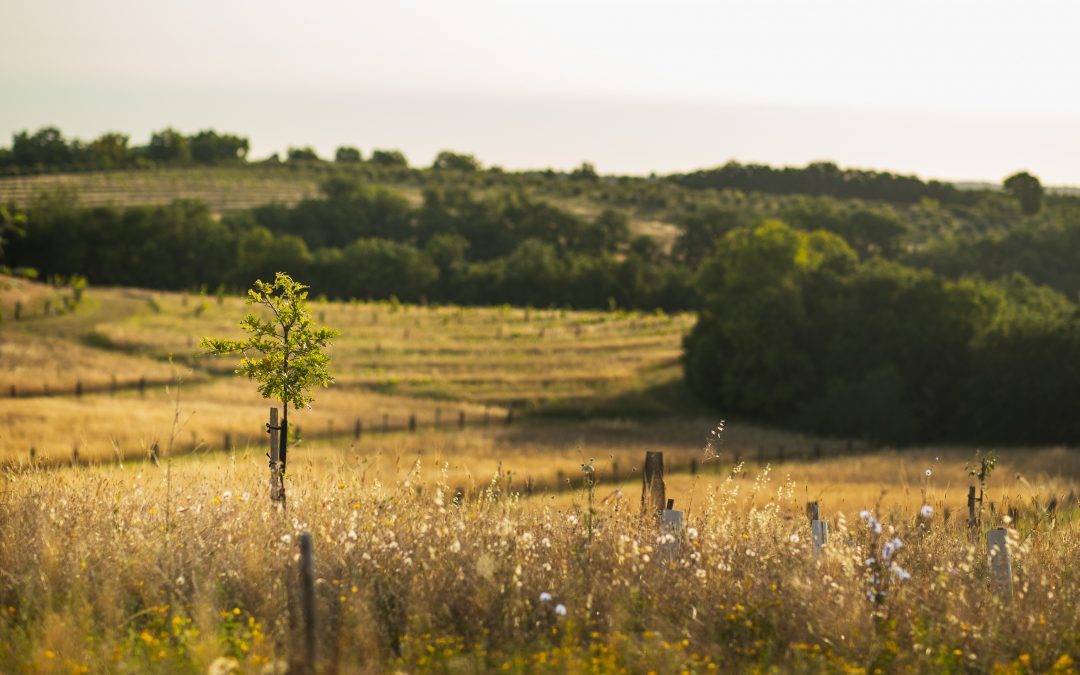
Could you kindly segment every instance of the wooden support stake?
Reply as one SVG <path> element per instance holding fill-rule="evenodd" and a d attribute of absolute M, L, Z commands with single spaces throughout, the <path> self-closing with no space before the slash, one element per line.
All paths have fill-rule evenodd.
<path fill-rule="evenodd" d="M 146 384 L 146 380 L 145 376 L 140 378 L 138 385 L 140 396 L 145 396 Z"/>
<path fill-rule="evenodd" d="M 385 434 L 389 431 L 389 415 L 384 412 L 382 420 L 382 429 Z"/>
<path fill-rule="evenodd" d="M 16 301 L 14 309 L 14 318 L 17 322 L 21 317 L 22 306 L 21 302 Z"/>
<path fill-rule="evenodd" d="M 459 429 L 465 429 L 466 423 L 466 417 L 464 411 L 459 411 L 458 421 L 458 425 Z"/>
<path fill-rule="evenodd" d="M 299 541 L 300 549 L 300 570 L 301 604 L 304 628 L 305 662 L 305 668 L 307 672 L 315 672 L 316 658 L 316 625 L 313 548 L 311 533 L 305 532 L 300 535 Z"/>
<path fill-rule="evenodd" d="M 666 501 L 664 475 L 663 452 L 647 451 L 644 464 L 642 498 L 642 514 L 659 517 L 664 509 Z"/>
<path fill-rule="evenodd" d="M 441 408 L 437 407 L 435 411 L 435 428 L 438 429 L 441 425 Z"/>
<path fill-rule="evenodd" d="M 512 402 L 507 407 L 506 421 L 505 419 L 506 425 L 512 424 L 514 415 L 514 406 Z"/>
<path fill-rule="evenodd" d="M 994 586 L 1000 595 L 1004 596 L 1004 599 L 1012 599 L 1012 571 L 1007 542 L 1007 528 L 995 528 L 987 531 L 987 546 Z"/>
<path fill-rule="evenodd" d="M 223 444 L 225 450 L 231 450 L 233 449 L 231 436 L 229 432 L 225 432 L 223 436 Z"/>
<path fill-rule="evenodd" d="M 277 407 L 270 407 L 268 429 L 270 439 L 269 465 L 270 471 L 270 497 L 272 502 L 284 502 L 284 491 L 280 460 L 279 411 Z"/>
<path fill-rule="evenodd" d="M 354 425 L 354 440 L 360 440 L 362 433 L 362 422 L 360 418 L 356 418 Z"/>
<path fill-rule="evenodd" d="M 969 515 L 968 520 L 968 528 L 974 528 L 977 523 L 976 508 L 975 510 L 976 500 L 976 490 L 975 486 L 969 486 L 968 499 L 968 511 Z"/>
<path fill-rule="evenodd" d="M 698 475 L 698 460 L 692 457 L 690 465 L 690 471 L 691 475 Z"/>
<path fill-rule="evenodd" d="M 415 414 L 410 414 L 408 421 L 408 430 L 411 432 L 415 432 L 416 428 L 416 418 Z"/>
<path fill-rule="evenodd" d="M 81 380 L 76 382 L 75 388 L 74 392 L 76 397 L 81 397 L 83 392 L 83 386 Z"/>

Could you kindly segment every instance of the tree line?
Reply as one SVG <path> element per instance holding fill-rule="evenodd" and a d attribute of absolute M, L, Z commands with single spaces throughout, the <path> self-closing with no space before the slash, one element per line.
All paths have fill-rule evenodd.
<path fill-rule="evenodd" d="M 840 237 L 827 231 L 801 231 L 774 219 L 734 229 L 724 235 L 695 278 L 700 298 L 700 320 L 686 340 L 685 373 L 692 390 L 717 408 L 824 433 L 906 442 L 953 440 L 1028 443 L 1074 442 L 1080 439 L 1080 319 L 1077 305 L 1067 296 L 1017 274 L 990 282 L 972 277 L 953 280 L 876 257 L 862 258 Z"/>
<path fill-rule="evenodd" d="M 35 267 L 45 274 L 79 272 L 97 285 L 122 285 L 164 289 L 245 288 L 256 278 L 272 278 L 278 270 L 309 282 L 314 292 L 332 298 L 384 299 L 393 296 L 402 301 L 605 308 L 612 307 L 675 311 L 694 306 L 691 271 L 671 257 L 651 237 L 631 235 L 627 215 L 610 209 L 586 219 L 515 191 L 478 196 L 467 190 L 429 189 L 417 207 L 392 191 L 337 177 L 326 182 L 322 197 L 303 201 L 293 207 L 274 205 L 216 216 L 201 202 L 180 200 L 166 206 L 80 208 L 75 194 L 61 190 L 44 194 L 28 209 L 26 233 L 8 245 L 8 260 L 15 265 Z"/>

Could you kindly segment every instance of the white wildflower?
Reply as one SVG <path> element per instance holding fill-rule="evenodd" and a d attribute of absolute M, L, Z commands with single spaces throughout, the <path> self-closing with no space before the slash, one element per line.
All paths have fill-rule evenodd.
<path fill-rule="evenodd" d="M 923 505 L 920 510 L 921 517 L 926 518 L 930 518 L 933 513 L 933 508 L 929 505 Z"/>
<path fill-rule="evenodd" d="M 567 616 L 567 608 L 562 604 L 557 604 L 554 609 L 555 613 L 559 616 Z"/>
<path fill-rule="evenodd" d="M 552 600 L 552 595 L 548 592 L 540 592 L 539 599 L 542 602 L 548 602 Z"/>

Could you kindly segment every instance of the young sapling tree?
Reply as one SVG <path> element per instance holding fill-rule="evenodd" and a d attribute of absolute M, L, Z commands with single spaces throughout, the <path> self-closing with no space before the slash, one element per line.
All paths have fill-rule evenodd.
<path fill-rule="evenodd" d="M 275 399 L 281 402 L 283 414 L 279 430 L 279 457 L 277 465 L 271 460 L 271 500 L 285 502 L 285 478 L 288 444 L 288 405 L 298 409 L 313 402 L 312 390 L 317 386 L 326 387 L 334 381 L 328 369 L 329 358 L 324 351 L 338 332 L 328 328 L 315 326 L 307 309 L 308 287 L 293 280 L 288 274 L 278 272 L 272 284 L 257 280 L 248 292 L 247 304 L 264 307 L 269 312 L 267 320 L 249 312 L 240 323 L 248 337 L 242 340 L 203 338 L 200 344 L 206 354 L 220 355 L 239 353 L 243 355 L 236 373 L 244 375 L 258 383 L 258 391 L 265 399 Z"/>

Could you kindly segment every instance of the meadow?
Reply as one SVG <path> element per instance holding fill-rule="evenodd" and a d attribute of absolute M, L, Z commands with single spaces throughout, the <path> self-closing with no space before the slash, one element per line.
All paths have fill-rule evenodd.
<path fill-rule="evenodd" d="M 315 301 L 314 318 L 343 331 L 330 361 L 338 381 L 295 417 L 301 430 L 289 464 L 287 511 L 269 505 L 264 425 L 268 406 L 225 360 L 197 356 L 199 337 L 238 335 L 239 297 L 91 288 L 75 310 L 58 314 L 66 290 L 7 279 L 0 293 L 0 465 L 0 671 L 9 672 L 429 672 L 1076 672 L 1080 643 L 1075 562 L 1080 551 L 1080 458 L 1070 448 L 999 448 L 975 527 L 969 527 L 966 497 L 976 463 L 973 447 L 880 448 L 857 440 L 817 438 L 731 419 L 717 436 L 718 418 L 695 404 L 681 388 L 680 345 L 692 316 L 499 307 L 471 308 Z M 653 449 L 665 452 L 667 494 L 686 518 L 682 530 L 666 531 L 641 511 L 642 460 Z M 317 656 L 305 664 L 297 541 L 305 531 L 314 536 Z M 1013 593 L 994 587 L 986 553 L 985 530 L 1007 528 Z M 814 501 L 831 524 L 829 544 L 815 555 L 805 505 Z"/>

